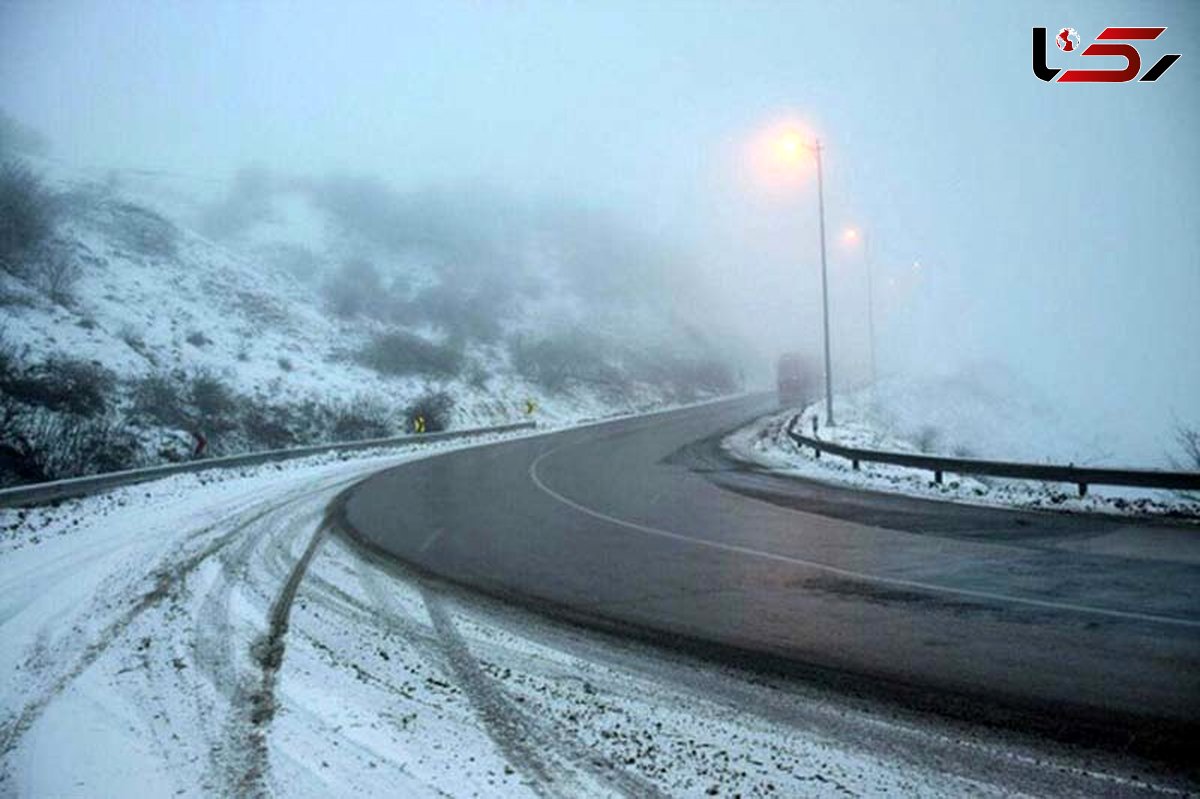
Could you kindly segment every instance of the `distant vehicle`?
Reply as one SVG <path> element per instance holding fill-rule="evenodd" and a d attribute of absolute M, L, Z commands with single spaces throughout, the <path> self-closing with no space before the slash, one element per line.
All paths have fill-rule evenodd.
<path fill-rule="evenodd" d="M 786 353 L 779 358 L 777 365 L 777 386 L 779 398 L 782 403 L 803 402 L 810 398 L 810 394 L 813 383 L 813 378 L 805 358 L 800 353 Z"/>

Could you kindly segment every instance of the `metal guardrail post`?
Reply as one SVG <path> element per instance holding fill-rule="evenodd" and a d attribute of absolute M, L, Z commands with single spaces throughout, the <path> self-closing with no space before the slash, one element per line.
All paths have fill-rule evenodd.
<path fill-rule="evenodd" d="M 183 473 L 191 473 L 215 469 L 251 466 L 335 452 L 346 452 L 433 442 L 484 434 L 507 432 L 537 427 L 534 420 L 510 424 L 347 442 L 340 442 L 245 454 L 115 472 L 43 483 L 0 489 L 0 507 L 31 505 L 78 497 Z"/>
<path fill-rule="evenodd" d="M 796 415 L 786 427 L 787 435 L 799 446 L 812 448 L 817 459 L 825 452 L 849 459 L 855 470 L 860 470 L 862 462 L 883 463 L 933 471 L 935 484 L 942 485 L 945 472 L 984 475 L 1006 478 L 1075 484 L 1081 497 L 1086 496 L 1090 485 L 1097 484 L 1200 492 L 1200 472 L 1192 472 L 1138 469 L 1096 468 L 957 458 L 856 448 L 799 434 L 795 431 L 800 417 Z"/>

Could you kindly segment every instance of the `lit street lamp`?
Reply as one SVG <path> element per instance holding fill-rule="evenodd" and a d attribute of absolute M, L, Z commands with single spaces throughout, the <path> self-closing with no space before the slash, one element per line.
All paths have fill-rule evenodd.
<path fill-rule="evenodd" d="M 813 144 L 810 148 L 815 154 L 817 166 L 817 175 L 821 263 L 823 317 L 824 351 L 826 409 L 826 426 L 835 426 L 832 399 L 832 382 L 827 270 L 825 219 L 823 196 L 823 173 L 821 153 L 822 147 L 819 139 L 815 139 Z"/>
<path fill-rule="evenodd" d="M 815 138 L 812 143 L 807 142 L 798 132 L 790 131 L 782 134 L 777 143 L 778 153 L 786 161 L 795 162 L 803 150 L 813 153 L 816 157 L 822 288 L 824 363 L 826 410 L 825 424 L 831 426 L 835 425 L 832 401 L 832 382 L 827 267 L 825 220 L 823 193 L 823 167 L 821 154 L 823 149 L 819 139 Z"/>

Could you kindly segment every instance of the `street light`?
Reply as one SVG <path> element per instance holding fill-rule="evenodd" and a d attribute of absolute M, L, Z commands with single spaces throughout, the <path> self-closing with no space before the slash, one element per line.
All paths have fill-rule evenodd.
<path fill-rule="evenodd" d="M 816 160 L 822 287 L 823 334 L 826 412 L 826 425 L 834 425 L 832 397 L 832 376 L 828 286 L 828 273 L 823 181 L 822 143 L 801 125 L 786 120 L 765 129 L 750 142 L 749 152 L 755 175 L 764 187 L 774 190 L 791 190 L 805 176 L 801 167 L 806 166 L 808 153 L 812 153 Z"/>
<path fill-rule="evenodd" d="M 823 196 L 823 171 L 821 154 L 822 147 L 819 139 L 814 139 L 814 143 L 809 147 L 816 156 L 817 174 L 821 261 L 825 377 L 826 409 L 826 426 L 835 426 L 832 399 L 832 381 L 827 270 L 825 219 Z"/>
<path fill-rule="evenodd" d="M 877 378 L 876 368 L 875 337 L 873 314 L 874 305 L 873 298 L 873 285 L 872 264 L 868 242 L 868 237 L 865 232 L 852 227 L 846 229 L 842 237 L 849 245 L 861 241 L 867 281 L 867 305 L 869 344 L 869 360 L 871 381 L 873 386 Z"/>
<path fill-rule="evenodd" d="M 827 426 L 835 425 L 832 400 L 832 378 L 827 269 L 825 218 L 823 195 L 823 167 L 821 155 L 823 148 L 818 137 L 810 143 L 799 133 L 793 130 L 782 133 L 777 139 L 775 148 L 777 156 L 785 162 L 795 163 L 804 151 L 812 152 L 816 158 L 822 289 L 824 364 L 825 379 L 826 413 L 825 422 Z"/>

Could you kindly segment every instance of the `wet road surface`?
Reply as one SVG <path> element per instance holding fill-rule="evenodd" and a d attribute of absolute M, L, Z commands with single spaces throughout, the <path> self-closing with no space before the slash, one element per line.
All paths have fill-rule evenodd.
<path fill-rule="evenodd" d="M 377 474 L 344 498 L 343 520 L 360 539 L 420 570 L 567 618 L 747 665 L 983 721 L 1042 730 L 1055 736 L 1130 746 L 1172 759 L 1196 740 L 1200 713 L 1200 531 L 1193 526 L 981 508 L 857 492 L 752 471 L 723 457 L 716 443 L 720 434 L 772 409 L 773 399 L 752 397 L 645 417 L 632 418 L 439 455 Z"/>

